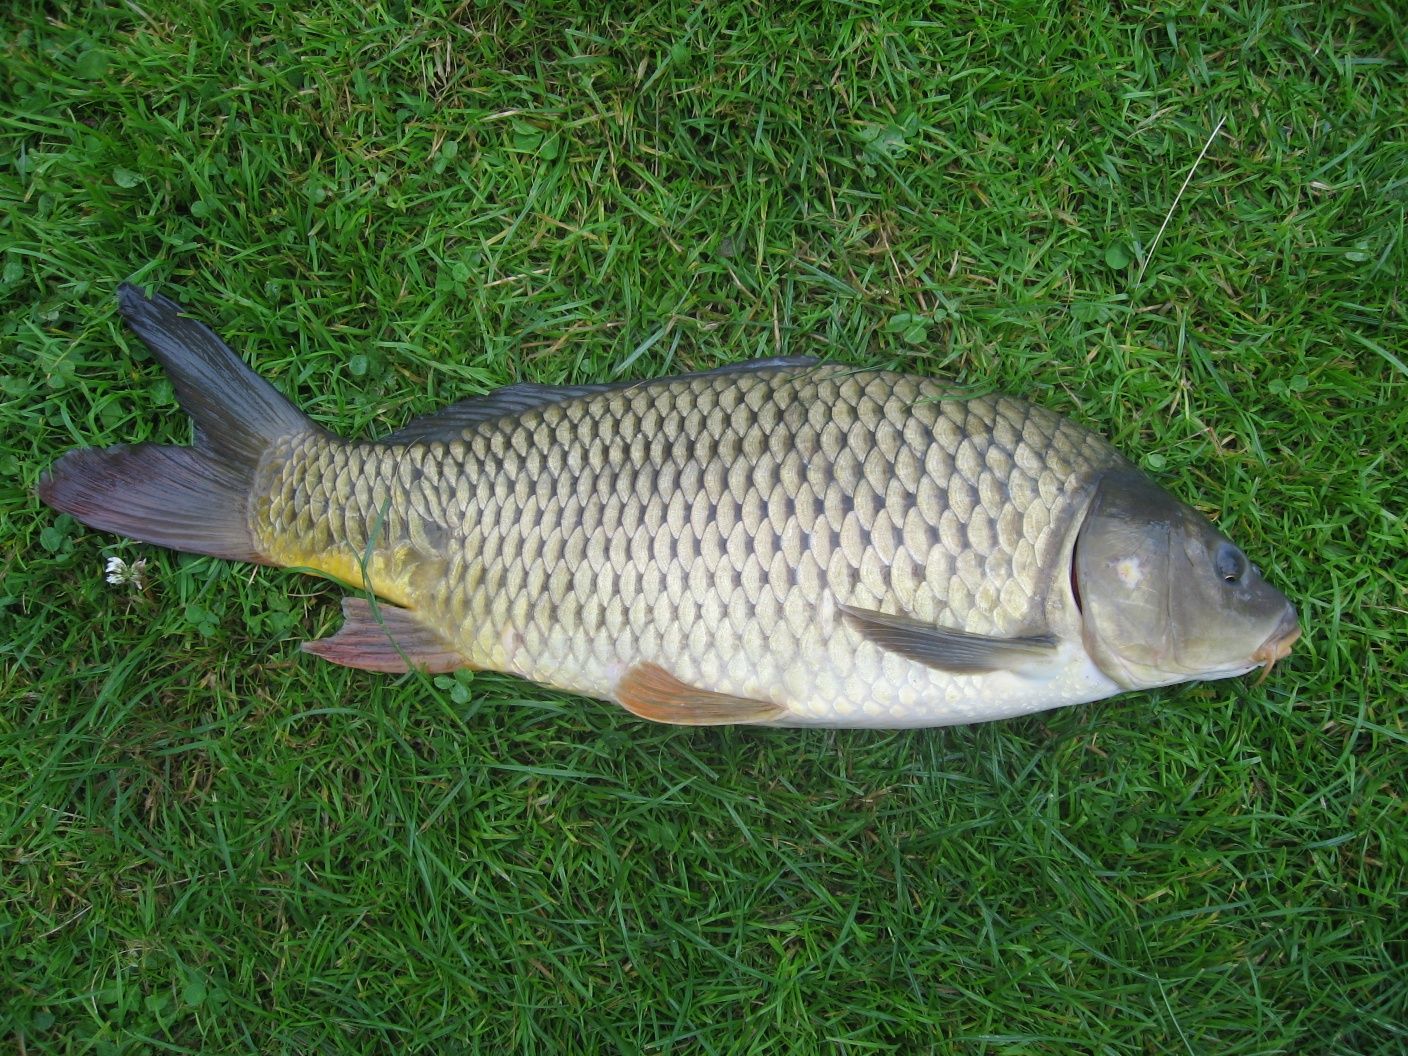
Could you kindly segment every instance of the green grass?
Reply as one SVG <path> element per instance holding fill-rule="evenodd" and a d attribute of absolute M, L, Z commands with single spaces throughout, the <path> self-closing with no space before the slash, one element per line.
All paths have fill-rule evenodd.
<path fill-rule="evenodd" d="M 305 13 L 282 1 L 14 2 L 0 22 L 0 1046 L 12 1052 L 402 1052 L 1390 1054 L 1408 1049 L 1405 440 L 1408 430 L 1408 32 L 1398 4 L 804 3 L 519 4 L 328 0 Z M 1187 686 L 987 726 L 903 733 L 667 729 L 499 675 L 425 682 L 337 670 L 296 649 L 336 625 L 337 588 L 314 579 L 173 554 L 85 530 L 34 499 L 38 474 L 67 447 L 189 437 L 168 383 L 115 317 L 113 291 L 126 278 L 178 294 L 319 421 L 344 434 L 376 435 L 449 400 L 519 379 L 555 382 L 645 376 L 783 352 L 919 371 L 1022 394 L 1087 422 L 1220 521 L 1302 609 L 1306 640 L 1269 678 Z M 150 560 L 145 594 L 102 581 L 107 555 Z M 1170 214 L 1188 171 L 1220 119 L 1227 121 Z"/>

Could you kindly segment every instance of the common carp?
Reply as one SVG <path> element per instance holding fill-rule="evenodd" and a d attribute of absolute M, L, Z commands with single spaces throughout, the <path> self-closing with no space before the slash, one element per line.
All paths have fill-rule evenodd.
<path fill-rule="evenodd" d="M 1295 608 L 1205 517 L 1162 490 L 1100 437 L 1044 408 L 1004 395 L 969 396 L 929 378 L 788 357 L 627 384 L 517 385 L 458 403 L 372 442 L 346 442 L 312 423 L 208 329 L 171 300 L 122 285 L 119 310 L 160 361 L 196 428 L 193 446 L 138 445 L 68 451 L 39 484 L 42 501 L 92 527 L 187 552 L 320 571 L 375 595 L 344 600 L 342 629 L 303 648 L 332 662 L 373 671 L 489 669 L 618 703 L 639 717 L 670 723 L 914 727 L 993 720 L 1177 682 L 1237 676 L 1285 657 L 1299 633 Z"/>

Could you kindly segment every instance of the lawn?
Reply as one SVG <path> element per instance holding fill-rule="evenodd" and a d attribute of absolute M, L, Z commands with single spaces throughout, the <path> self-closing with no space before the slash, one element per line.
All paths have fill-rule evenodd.
<path fill-rule="evenodd" d="M 1400 4 L 804 3 L 488 3 L 13 0 L 0 19 L 0 1049 L 20 1053 L 246 1052 L 1388 1054 L 1408 1050 L 1408 708 L 1405 704 L 1408 382 L 1408 28 Z M 1185 686 L 984 726 L 898 733 L 669 728 L 501 675 L 394 678 L 333 668 L 297 648 L 336 627 L 339 588 L 321 579 L 175 554 L 84 529 L 34 498 L 40 472 L 68 447 L 190 437 L 168 382 L 115 316 L 114 289 L 125 278 L 179 296 L 320 423 L 345 435 L 377 436 L 438 405 L 515 380 L 578 382 L 647 376 L 784 353 L 903 369 L 1021 394 L 1095 428 L 1220 524 L 1300 607 L 1306 637 L 1270 677 Z M 145 590 L 103 579 L 108 557 L 147 561 Z"/>

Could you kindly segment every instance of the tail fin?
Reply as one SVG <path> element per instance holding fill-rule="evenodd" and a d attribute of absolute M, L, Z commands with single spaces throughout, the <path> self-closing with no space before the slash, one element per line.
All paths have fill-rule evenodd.
<path fill-rule="evenodd" d="M 119 309 L 131 328 L 142 338 L 165 369 L 181 405 L 196 423 L 195 445 L 187 448 L 147 444 L 70 451 L 58 460 L 39 484 L 38 494 L 46 504 L 92 527 L 184 551 L 255 562 L 268 561 L 257 549 L 249 527 L 248 507 L 254 476 L 265 451 L 276 439 L 315 430 L 315 426 L 203 324 L 182 314 L 181 306 L 159 294 L 147 300 L 136 287 L 124 283 L 118 290 Z"/>

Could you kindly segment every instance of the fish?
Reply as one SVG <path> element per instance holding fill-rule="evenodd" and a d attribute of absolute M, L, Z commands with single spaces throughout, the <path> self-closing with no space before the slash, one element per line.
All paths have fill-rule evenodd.
<path fill-rule="evenodd" d="M 619 705 L 641 718 L 671 724 L 915 728 L 999 720 L 1175 683 L 1239 676 L 1287 656 L 1300 633 L 1296 608 L 1206 517 L 1164 490 L 1097 434 L 1035 403 L 1002 394 L 974 394 L 937 379 L 799 357 L 761 359 L 673 377 L 575 385 L 521 383 L 461 401 L 372 441 L 345 440 L 316 425 L 176 301 L 122 284 L 118 311 L 160 362 L 195 430 L 189 447 L 146 443 L 66 451 L 40 479 L 38 497 L 89 527 L 180 551 L 316 572 L 366 593 L 343 598 L 341 628 L 301 647 L 324 661 L 373 672 L 492 670 Z"/>

